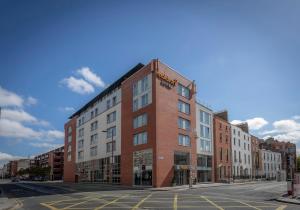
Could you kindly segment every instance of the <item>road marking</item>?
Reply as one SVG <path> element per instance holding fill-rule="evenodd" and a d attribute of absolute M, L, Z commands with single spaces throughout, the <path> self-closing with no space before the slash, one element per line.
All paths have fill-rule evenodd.
<path fill-rule="evenodd" d="M 61 209 L 68 209 L 75 206 L 88 202 L 93 200 L 97 200 L 99 198 L 94 198 L 90 199 L 80 202 L 67 206 Z"/>
<path fill-rule="evenodd" d="M 225 210 L 223 208 L 212 201 L 208 199 L 208 198 L 204 196 L 200 196 L 200 197 L 208 202 L 212 205 L 216 207 L 216 208 L 220 210 Z"/>
<path fill-rule="evenodd" d="M 93 210 L 98 210 L 103 208 L 111 204 L 115 203 L 119 200 L 128 196 L 129 195 L 125 195 L 123 196 L 118 198 L 111 201 L 96 208 Z"/>
<path fill-rule="evenodd" d="M 173 208 L 175 210 L 177 210 L 177 206 L 178 194 L 176 194 L 178 193 L 174 194 Z"/>
<path fill-rule="evenodd" d="M 149 195 L 144 198 L 131 209 L 134 210 L 138 209 L 140 205 L 146 201 L 152 194 L 151 192 Z"/>
<path fill-rule="evenodd" d="M 283 210 L 288 206 L 286 205 L 282 205 L 280 206 L 275 210 Z"/>
<path fill-rule="evenodd" d="M 90 198 L 91 197 L 85 197 L 77 199 L 73 198 L 67 199 L 55 201 L 51 201 L 45 202 L 44 203 L 51 205 L 57 204 L 61 202 L 69 201 L 73 201 L 82 200 Z"/>
<path fill-rule="evenodd" d="M 234 200 L 242 204 L 257 210 L 263 210 L 261 209 L 256 207 L 241 201 L 237 200 Z"/>
<path fill-rule="evenodd" d="M 40 203 L 40 205 L 44 206 L 50 209 L 51 210 L 58 210 L 58 209 L 52 206 L 45 203 Z"/>

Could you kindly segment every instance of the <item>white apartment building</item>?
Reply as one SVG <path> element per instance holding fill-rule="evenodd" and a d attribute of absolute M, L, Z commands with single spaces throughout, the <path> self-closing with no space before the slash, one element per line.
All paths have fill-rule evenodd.
<path fill-rule="evenodd" d="M 281 153 L 275 152 L 268 150 L 262 149 L 261 151 L 260 149 L 261 155 L 262 167 L 261 176 L 263 176 L 268 179 L 280 179 L 281 181 L 282 171 L 282 166 Z"/>
<path fill-rule="evenodd" d="M 197 181 L 200 182 L 211 182 L 213 178 L 212 166 L 213 162 L 213 114 L 212 110 L 199 103 L 196 103 L 196 121 L 197 143 Z"/>
<path fill-rule="evenodd" d="M 234 178 L 251 178 L 252 174 L 252 167 L 251 146 L 251 135 L 240 127 L 240 125 L 233 125 L 232 124 L 231 129 L 232 155 L 232 173 Z M 246 127 L 248 127 L 247 124 Z"/>
<path fill-rule="evenodd" d="M 76 159 L 77 172 L 79 176 L 80 181 L 89 181 L 108 182 L 110 175 L 110 165 L 112 161 L 115 167 L 114 169 L 113 182 L 119 182 L 120 178 L 120 165 L 121 143 L 121 88 L 117 88 L 98 100 L 92 105 L 86 108 L 77 118 L 76 141 L 77 148 Z M 112 160 L 112 155 L 114 156 L 114 160 Z"/>

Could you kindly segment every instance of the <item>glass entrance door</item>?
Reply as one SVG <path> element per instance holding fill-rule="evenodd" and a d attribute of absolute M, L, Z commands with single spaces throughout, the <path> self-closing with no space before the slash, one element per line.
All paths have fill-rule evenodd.
<path fill-rule="evenodd" d="M 181 169 L 180 170 L 176 170 L 175 173 L 176 186 L 177 185 L 185 185 L 189 184 L 189 170 Z"/>

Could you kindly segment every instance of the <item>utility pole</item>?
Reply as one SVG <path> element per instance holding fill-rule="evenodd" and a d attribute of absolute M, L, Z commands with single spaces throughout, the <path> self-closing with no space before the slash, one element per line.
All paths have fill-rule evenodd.
<path fill-rule="evenodd" d="M 111 141 L 108 143 L 111 143 L 111 154 L 110 169 L 110 183 L 113 184 L 113 168 L 114 158 L 114 154 L 113 150 L 114 152 L 114 147 L 113 134 L 113 130 L 111 130 Z M 108 133 L 108 130 L 104 130 L 101 132 L 105 133 Z"/>

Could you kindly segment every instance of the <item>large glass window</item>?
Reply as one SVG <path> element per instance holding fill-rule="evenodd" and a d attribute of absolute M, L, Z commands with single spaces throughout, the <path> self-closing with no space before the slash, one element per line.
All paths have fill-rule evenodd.
<path fill-rule="evenodd" d="M 82 139 L 83 140 L 79 140 L 78 143 L 78 149 L 83 148 L 84 144 L 84 140 Z"/>
<path fill-rule="evenodd" d="M 148 93 L 144 94 L 141 98 L 141 107 L 144 107 L 148 105 Z"/>
<path fill-rule="evenodd" d="M 113 112 L 107 115 L 107 122 L 108 124 L 114 122 L 116 119 L 116 111 Z"/>
<path fill-rule="evenodd" d="M 178 127 L 185 130 L 190 130 L 190 121 L 180 117 L 178 119 Z"/>
<path fill-rule="evenodd" d="M 189 153 L 185 152 L 180 152 L 176 151 L 174 154 L 174 164 L 177 165 L 189 165 L 190 163 L 190 159 L 189 155 L 190 157 Z"/>
<path fill-rule="evenodd" d="M 178 94 L 187 98 L 191 97 L 190 96 L 190 92 L 189 88 L 186 87 L 181 84 L 178 84 L 178 86 L 177 90 Z"/>
<path fill-rule="evenodd" d="M 200 150 L 206 152 L 211 152 L 211 140 L 207 140 L 207 139 L 200 138 Z"/>
<path fill-rule="evenodd" d="M 210 125 L 211 119 L 211 115 L 208 113 L 201 110 L 200 111 L 200 121 L 205 124 L 208 125 Z"/>
<path fill-rule="evenodd" d="M 98 121 L 94 121 L 96 122 L 91 123 L 91 131 L 96 130 L 98 127 Z"/>
<path fill-rule="evenodd" d="M 79 160 L 83 159 L 83 151 L 79 151 L 78 154 L 78 159 L 81 159 Z"/>
<path fill-rule="evenodd" d="M 190 137 L 186 135 L 179 134 L 178 137 L 178 144 L 182 146 L 190 146 L 191 142 L 190 144 Z"/>
<path fill-rule="evenodd" d="M 133 155 L 133 166 L 134 180 L 134 185 L 146 185 L 151 186 L 152 184 L 152 165 L 153 159 L 152 150 L 150 149 L 146 150 L 143 150 L 134 152 Z"/>
<path fill-rule="evenodd" d="M 209 132 L 211 132 L 209 127 L 202 125 L 200 125 L 200 137 L 206 138 L 209 139 L 211 138 L 211 133 Z"/>
<path fill-rule="evenodd" d="M 91 147 L 90 150 L 90 156 L 92 157 L 97 155 L 97 146 L 93 146 L 95 147 Z"/>
<path fill-rule="evenodd" d="M 133 140 L 133 144 L 135 145 L 146 144 L 147 142 L 147 132 L 143 132 L 135 134 L 134 135 Z"/>
<path fill-rule="evenodd" d="M 95 134 L 91 136 L 90 146 L 91 145 L 97 144 L 98 140 L 98 134 Z"/>
<path fill-rule="evenodd" d="M 117 150 L 116 149 L 116 145 L 115 141 L 111 142 L 108 142 L 106 145 L 106 151 L 107 153 L 112 152 L 112 145 L 113 147 L 113 151 Z"/>
<path fill-rule="evenodd" d="M 145 113 L 143 114 L 138 116 L 134 118 L 133 123 L 133 127 L 136 128 L 147 125 L 147 113 Z"/>
<path fill-rule="evenodd" d="M 190 114 L 190 104 L 184 102 L 180 100 L 178 102 L 178 111 L 181 112 L 185 113 L 186 114 Z"/>
<path fill-rule="evenodd" d="M 111 138 L 112 136 L 116 136 L 116 126 L 113 127 L 109 128 L 108 127 L 106 134 L 107 134 L 107 138 Z"/>

